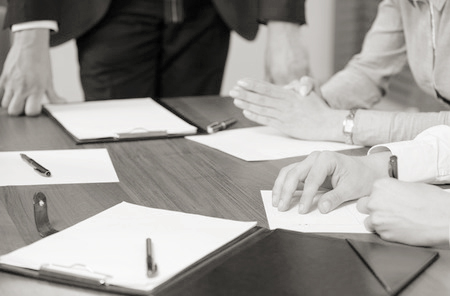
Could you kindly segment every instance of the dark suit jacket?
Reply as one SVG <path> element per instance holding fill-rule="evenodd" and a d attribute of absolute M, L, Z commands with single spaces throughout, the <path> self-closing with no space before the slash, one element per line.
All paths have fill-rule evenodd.
<path fill-rule="evenodd" d="M 70 39 L 75 38 L 81 35 L 99 22 L 107 11 L 110 4 L 111 0 L 9 0 L 7 14 L 4 25 L 5 27 L 9 27 L 14 24 L 30 21 L 41 20 L 57 20 L 59 27 L 59 32 L 56 34 L 52 34 L 51 45 L 58 45 Z M 305 23 L 304 0 L 213 0 L 218 12 L 231 30 L 234 30 L 244 38 L 251 40 L 255 38 L 258 28 L 259 22 L 264 22 L 270 20 L 277 20 L 303 24 Z"/>

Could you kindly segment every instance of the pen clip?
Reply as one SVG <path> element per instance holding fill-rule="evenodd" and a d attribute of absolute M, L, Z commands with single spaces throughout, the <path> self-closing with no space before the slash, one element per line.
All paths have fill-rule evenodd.
<path fill-rule="evenodd" d="M 35 167 L 34 170 L 41 174 L 46 176 L 49 177 L 51 176 L 51 173 L 47 170 L 41 167 Z"/>

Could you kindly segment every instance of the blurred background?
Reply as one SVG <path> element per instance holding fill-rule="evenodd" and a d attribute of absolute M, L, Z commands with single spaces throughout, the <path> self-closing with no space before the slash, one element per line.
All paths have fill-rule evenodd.
<path fill-rule="evenodd" d="M 314 77 L 323 82 L 336 72 L 343 68 L 350 58 L 360 51 L 364 36 L 376 16 L 378 3 L 382 0 L 308 0 L 306 11 L 308 24 L 305 29 L 306 35 L 306 42 L 309 51 L 311 72 Z M 250 42 L 245 40 L 233 33 L 231 39 L 229 56 L 221 91 L 221 95 L 227 95 L 229 91 L 240 78 L 247 77 L 264 78 L 264 51 L 266 40 L 266 28 L 262 26 L 256 39 Z M 55 87 L 58 94 L 71 101 L 80 101 L 84 99 L 79 80 L 75 46 L 74 42 L 69 42 L 52 49 L 51 54 Z M 432 100 L 426 100 L 423 96 L 427 96 L 418 89 L 407 67 L 393 79 L 390 85 L 390 90 L 387 97 L 376 107 L 380 109 L 417 111 L 431 111 L 438 110 L 439 106 Z M 4 30 L 0 33 L 0 69 L 8 48 L 8 31 Z M 6 0 L 0 0 L 0 20 L 4 14 Z M 410 106 L 420 106 L 419 108 Z"/>

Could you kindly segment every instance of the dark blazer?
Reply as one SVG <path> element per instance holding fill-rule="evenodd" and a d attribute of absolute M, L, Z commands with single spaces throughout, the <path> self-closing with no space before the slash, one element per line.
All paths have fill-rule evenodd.
<path fill-rule="evenodd" d="M 98 23 L 107 11 L 110 4 L 111 0 L 8 0 L 8 10 L 4 25 L 5 27 L 9 27 L 14 24 L 30 21 L 41 20 L 57 20 L 59 27 L 59 32 L 51 35 L 51 45 L 57 45 L 73 38 L 77 38 Z M 213 0 L 218 12 L 230 29 L 235 31 L 243 37 L 249 40 L 255 39 L 259 22 L 264 22 L 270 20 L 286 21 L 301 24 L 305 23 L 304 0 Z"/>

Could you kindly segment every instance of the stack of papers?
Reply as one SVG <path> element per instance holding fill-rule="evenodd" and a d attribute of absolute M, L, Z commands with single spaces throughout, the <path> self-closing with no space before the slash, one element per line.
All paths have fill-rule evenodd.
<path fill-rule="evenodd" d="M 197 128 L 183 120 L 150 98 L 141 98 L 139 99 L 106 100 L 64 104 L 48 104 L 44 106 L 45 110 L 79 143 L 86 143 L 100 141 L 124 140 L 132 138 L 144 139 L 149 138 L 181 136 L 197 133 Z"/>

